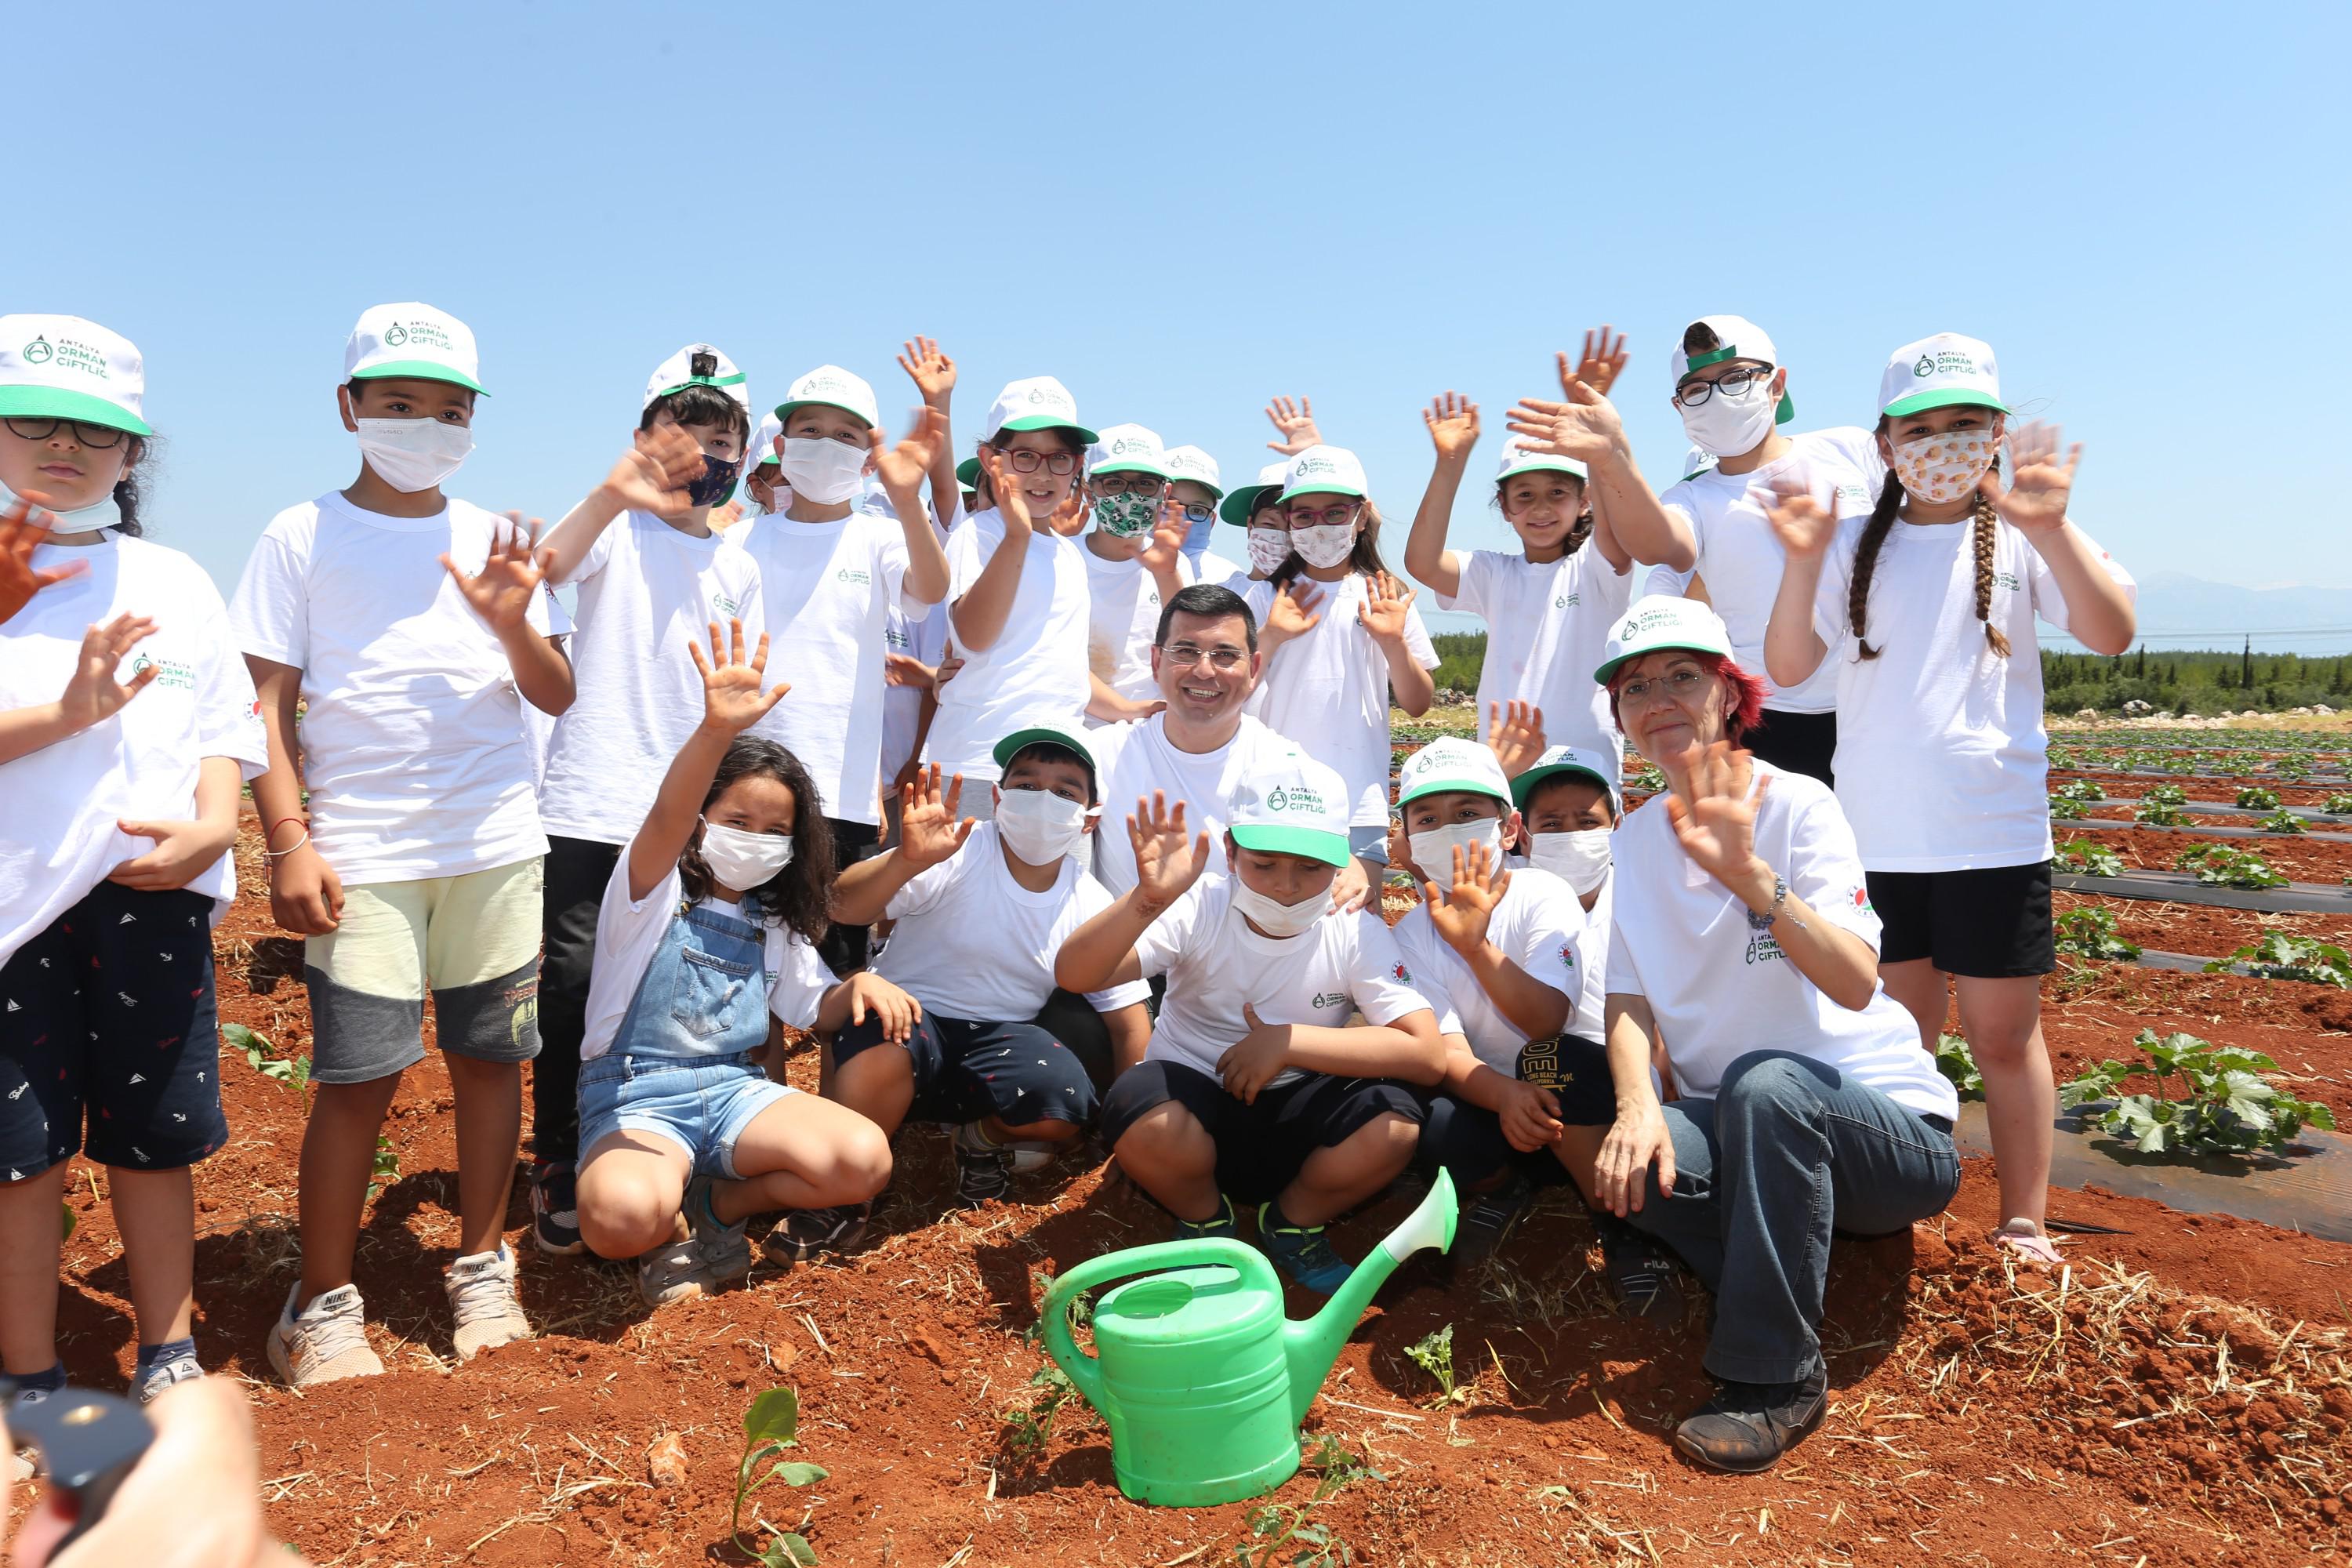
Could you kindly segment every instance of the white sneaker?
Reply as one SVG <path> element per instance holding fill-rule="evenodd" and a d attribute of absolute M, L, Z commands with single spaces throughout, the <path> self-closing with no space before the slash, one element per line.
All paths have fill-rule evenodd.
<path fill-rule="evenodd" d="M 532 1330 L 525 1316 L 516 1290 L 518 1266 L 511 1251 L 502 1244 L 497 1251 L 460 1258 L 452 1265 L 444 1281 L 455 1321 L 453 1342 L 460 1360 L 467 1361 L 485 1350 L 531 1337 Z"/>
<path fill-rule="evenodd" d="M 270 1363 L 289 1386 L 299 1388 L 344 1378 L 382 1374 L 385 1369 L 364 1335 L 363 1300 L 352 1284 L 318 1294 L 298 1318 L 293 1306 L 299 1289 L 299 1281 L 290 1289 L 279 1321 L 271 1328 L 266 1347 Z"/>

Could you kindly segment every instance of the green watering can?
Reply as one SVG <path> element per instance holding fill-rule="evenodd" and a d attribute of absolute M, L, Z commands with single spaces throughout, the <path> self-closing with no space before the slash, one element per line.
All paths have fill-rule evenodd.
<path fill-rule="evenodd" d="M 1454 1238 L 1458 1207 L 1450 1177 L 1441 1172 L 1423 1203 L 1364 1259 L 1319 1312 L 1305 1322 L 1285 1319 L 1281 1282 L 1263 1252 L 1235 1238 L 1189 1239 L 1122 1250 L 1087 1262 L 1058 1277 L 1043 1307 L 1044 1346 L 1109 1425 L 1116 1479 L 1126 1497 L 1153 1505 L 1183 1507 L 1219 1504 L 1259 1496 L 1286 1481 L 1300 1466 L 1299 1423 L 1373 1294 L 1404 1259 L 1423 1247 L 1447 1249 Z M 1108 1281 L 1164 1269 L 1109 1290 L 1093 1307 L 1094 1356 L 1081 1352 L 1072 1339 L 1067 1309 L 1077 1296 Z"/>

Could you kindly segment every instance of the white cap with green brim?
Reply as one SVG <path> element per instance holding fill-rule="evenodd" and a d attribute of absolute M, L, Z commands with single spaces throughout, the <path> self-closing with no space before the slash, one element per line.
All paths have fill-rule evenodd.
<path fill-rule="evenodd" d="M 1338 867 L 1349 860 L 1350 802 L 1348 788 L 1335 771 L 1295 748 L 1251 770 L 1234 791 L 1226 826 L 1237 846 L 1261 853 L 1292 854 Z"/>
<path fill-rule="evenodd" d="M 1072 430 L 1082 442 L 1090 445 L 1098 439 L 1097 433 L 1079 423 L 1075 398 L 1055 376 L 1041 376 L 1013 381 L 1003 388 L 991 406 L 983 426 L 983 439 L 992 443 L 1003 433 L 1058 428 Z"/>
<path fill-rule="evenodd" d="M 487 396 L 478 380 L 478 353 L 473 331 L 456 318 L 419 301 L 373 306 L 363 312 L 346 343 L 343 380 L 412 378 L 455 384 Z"/>
<path fill-rule="evenodd" d="M 1089 473 L 1143 472 L 1163 479 L 1169 478 L 1161 438 L 1154 432 L 1137 424 L 1121 424 L 1106 427 L 1090 446 L 1087 459 Z"/>
<path fill-rule="evenodd" d="M 1697 601 L 1666 595 L 1651 595 L 1633 603 L 1605 644 L 1603 660 L 1593 675 L 1596 682 L 1605 685 L 1622 664 L 1655 651 L 1673 649 L 1714 653 L 1729 659 L 1734 653 L 1725 623 L 1711 606 Z"/>
<path fill-rule="evenodd" d="M 1362 465 L 1352 450 L 1319 444 L 1307 448 L 1295 456 L 1286 468 L 1282 492 L 1284 500 L 1303 493 L 1332 493 L 1363 499 L 1368 493 L 1368 483 Z"/>
<path fill-rule="evenodd" d="M 1931 408 L 1957 405 L 1980 405 L 2005 414 L 2011 411 L 2000 401 L 1998 372 L 1993 352 L 1984 342 L 1955 333 L 1938 333 L 1895 350 L 1883 374 L 1880 398 L 1884 416 L 1899 417 Z"/>
<path fill-rule="evenodd" d="M 1212 491 L 1213 500 L 1223 496 L 1219 466 L 1210 454 L 1196 446 L 1187 445 L 1166 449 L 1162 459 L 1171 480 L 1194 482 Z"/>
<path fill-rule="evenodd" d="M 1512 804 L 1511 787 L 1494 752 L 1485 744 L 1454 736 L 1432 741 L 1407 758 L 1400 771 L 1398 807 L 1403 807 L 1423 795 L 1453 793 L 1472 793 L 1490 796 L 1507 806 Z"/>
<path fill-rule="evenodd" d="M 1255 484 L 1238 487 L 1225 496 L 1219 509 L 1219 516 L 1225 523 L 1246 528 L 1252 516 L 1265 504 L 1265 497 L 1279 494 L 1289 465 L 1286 460 L 1266 464 L 1263 467 Z"/>
<path fill-rule="evenodd" d="M 776 444 L 782 433 L 782 422 L 775 414 L 770 413 L 762 416 L 754 433 L 746 448 L 749 466 L 753 469 L 780 464 L 780 457 Z"/>
<path fill-rule="evenodd" d="M 648 407 L 659 398 L 685 390 L 689 385 L 707 385 L 725 395 L 749 413 L 751 405 L 745 375 L 721 353 L 710 343 L 690 343 L 662 362 L 648 379 L 640 408 Z M 711 374 L 698 375 L 691 370 L 695 355 L 709 354 L 714 363 Z"/>
<path fill-rule="evenodd" d="M 804 374 L 792 382 L 785 399 L 774 409 L 779 419 L 788 421 L 794 410 L 812 405 L 837 407 L 862 420 L 869 429 L 880 426 L 878 405 L 874 389 L 866 380 L 840 367 L 827 363 Z"/>
<path fill-rule="evenodd" d="M 144 437 L 153 434 L 143 416 L 143 360 L 135 346 L 115 332 L 79 317 L 20 313 L 0 316 L 0 416 L 14 417 L 57 417 L 116 429 Z"/>
<path fill-rule="evenodd" d="M 981 471 L 979 459 L 975 457 L 964 459 L 957 464 L 955 474 L 961 490 L 966 493 L 976 493 L 978 481 Z"/>
<path fill-rule="evenodd" d="M 1612 813 L 1620 809 L 1621 799 L 1618 787 L 1606 773 L 1607 762 L 1598 752 L 1568 745 L 1554 745 L 1543 752 L 1532 765 L 1510 782 L 1512 802 L 1523 809 L 1539 786 L 1552 779 L 1563 777 L 1580 778 L 1598 785 L 1612 802 Z"/>
<path fill-rule="evenodd" d="M 1755 324 L 1737 316 L 1718 315 L 1700 318 L 1689 325 L 1708 327 L 1717 340 L 1718 348 L 1692 354 L 1680 347 L 1680 338 L 1671 358 L 1672 384 L 1678 391 L 1693 371 L 1736 359 L 1755 361 L 1777 369 L 1781 364 L 1771 340 Z M 1775 413 L 1775 424 L 1786 424 L 1794 418 L 1793 403 L 1784 390 Z"/>
<path fill-rule="evenodd" d="M 1002 738 L 993 748 L 993 760 L 1000 770 L 1010 768 L 1013 756 L 1031 745 L 1047 743 L 1066 749 L 1083 760 L 1088 769 L 1091 782 L 1099 775 L 1097 760 L 1092 746 L 1080 731 L 1056 724 L 1046 722 L 1027 725 Z"/>
<path fill-rule="evenodd" d="M 1524 437 L 1513 436 L 1505 445 L 1496 479 L 1498 484 L 1519 473 L 1543 471 L 1561 472 L 1584 480 L 1590 479 L 1586 464 L 1574 458 L 1528 447 Z"/>

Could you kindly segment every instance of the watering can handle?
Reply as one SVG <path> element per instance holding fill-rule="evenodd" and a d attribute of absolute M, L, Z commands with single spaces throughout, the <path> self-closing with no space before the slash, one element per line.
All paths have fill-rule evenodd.
<path fill-rule="evenodd" d="M 1097 1358 L 1077 1348 L 1069 1328 L 1068 1307 L 1079 1294 L 1117 1279 L 1161 1269 L 1183 1267 L 1225 1265 L 1247 1277 L 1262 1273 L 1274 1285 L 1270 1264 L 1261 1251 L 1235 1238 L 1204 1237 L 1172 1241 L 1118 1251 L 1088 1260 L 1057 1277 L 1041 1309 L 1041 1329 L 1045 1349 L 1099 1410 L 1104 1390 Z"/>

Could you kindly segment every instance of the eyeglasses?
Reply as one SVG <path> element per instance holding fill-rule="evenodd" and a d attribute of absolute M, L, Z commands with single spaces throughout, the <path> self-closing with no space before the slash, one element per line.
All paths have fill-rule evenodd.
<path fill-rule="evenodd" d="M 1189 523 L 1196 524 L 1208 521 L 1215 515 L 1215 503 L 1180 503 L 1182 515 Z"/>
<path fill-rule="evenodd" d="M 1293 507 L 1285 510 L 1285 514 L 1292 529 L 1318 526 L 1351 526 L 1361 512 L 1363 503 L 1359 500 L 1342 505 L 1318 510 Z"/>
<path fill-rule="evenodd" d="M 1246 651 L 1227 646 L 1210 649 L 1202 649 L 1193 645 L 1181 643 L 1172 645 L 1159 645 L 1163 660 L 1180 669 L 1190 668 L 1204 660 L 1218 673 L 1230 674 L 1241 668 L 1250 657 Z"/>
<path fill-rule="evenodd" d="M 1091 476 L 1088 482 L 1091 489 L 1100 497 L 1131 496 L 1155 499 L 1166 490 L 1167 481 L 1156 476 L 1142 472 L 1123 471 Z"/>
<path fill-rule="evenodd" d="M 1076 470 L 1078 461 L 1076 455 L 1066 451 L 1043 453 L 1028 449 L 1013 448 L 1000 450 L 1002 460 L 1014 472 L 1026 475 L 1036 472 L 1042 465 L 1048 473 L 1057 477 L 1067 476 Z"/>
<path fill-rule="evenodd" d="M 1774 367 L 1767 365 L 1762 367 L 1742 366 L 1727 372 L 1717 380 L 1697 379 L 1686 382 L 1675 393 L 1675 402 L 1685 408 L 1695 408 L 1704 405 L 1717 388 L 1730 394 L 1741 393 L 1759 378 L 1769 378 L 1774 372 Z"/>
<path fill-rule="evenodd" d="M 1692 696 L 1707 678 L 1699 670 L 1689 668 L 1676 668 L 1659 679 L 1642 678 L 1626 680 L 1616 689 L 1620 705 L 1632 704 L 1639 707 L 1653 695 L 1661 693 L 1678 701 Z"/>
<path fill-rule="evenodd" d="M 111 448 L 121 443 L 128 433 L 117 428 L 79 421 L 48 417 L 39 418 L 8 417 L 4 422 L 10 432 L 27 441 L 43 441 L 51 438 L 61 426 L 68 427 L 73 439 L 82 447 L 99 449 Z"/>

